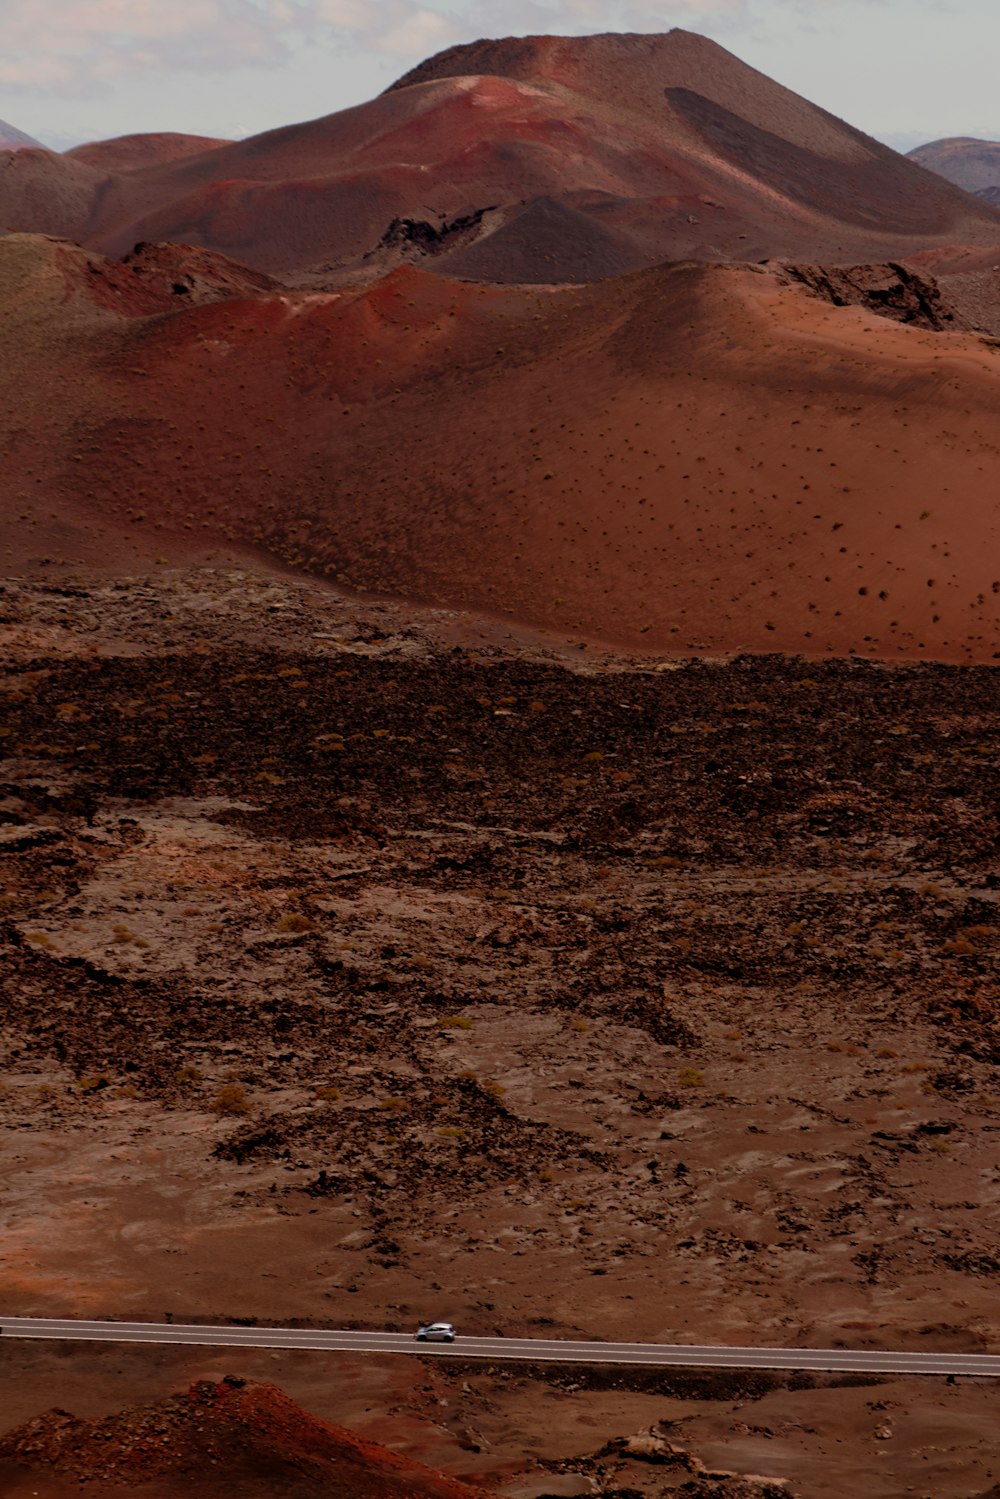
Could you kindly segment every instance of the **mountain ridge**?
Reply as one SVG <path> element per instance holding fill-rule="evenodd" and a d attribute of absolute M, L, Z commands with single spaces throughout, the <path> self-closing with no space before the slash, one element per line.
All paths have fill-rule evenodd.
<path fill-rule="evenodd" d="M 437 237 L 432 269 L 449 275 L 449 256 L 456 254 L 456 272 L 502 282 L 585 282 L 662 262 L 782 259 L 848 265 L 901 259 L 946 244 L 1000 244 L 1000 212 L 987 202 L 951 186 L 734 57 L 717 43 L 679 29 L 666 33 L 483 40 L 437 54 L 363 105 L 231 143 L 177 150 L 165 136 L 154 159 L 136 167 L 128 153 L 138 146 L 94 145 L 54 160 L 25 155 L 25 170 L 0 180 L 0 221 L 8 230 L 63 234 L 88 248 L 119 256 L 138 241 L 179 241 L 223 253 L 258 271 L 313 277 L 313 285 L 351 284 L 386 273 L 400 258 L 422 258 L 420 245 L 385 244 L 388 229 L 397 221 L 425 221 Z M 476 234 L 441 244 L 440 227 L 478 214 Z M 106 170 L 115 149 L 124 150 L 126 169 Z"/>
<path fill-rule="evenodd" d="M 42 150 L 46 149 L 39 141 L 5 121 L 0 120 L 0 152 L 10 152 L 31 149 Z"/>

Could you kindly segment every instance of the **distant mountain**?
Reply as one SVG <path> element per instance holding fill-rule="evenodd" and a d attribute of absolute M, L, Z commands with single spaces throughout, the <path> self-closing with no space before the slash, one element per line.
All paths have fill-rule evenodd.
<path fill-rule="evenodd" d="M 961 188 L 974 193 L 981 193 L 983 189 L 1000 188 L 1000 142 L 972 138 L 956 137 L 935 141 L 919 147 L 907 154 L 911 159 Z"/>
<path fill-rule="evenodd" d="M 380 97 L 355 108 L 227 145 L 201 142 L 179 154 L 166 136 L 151 150 L 131 137 L 63 155 L 58 180 L 31 156 L 32 172 L 0 178 L 0 225 L 65 234 L 101 252 L 120 255 L 138 241 L 182 241 L 220 252 L 269 274 L 307 273 L 327 285 L 364 280 L 407 260 L 444 274 L 501 282 L 588 282 L 670 260 L 803 260 L 842 264 L 900 259 L 943 244 L 986 245 L 1000 241 L 1000 213 L 772 81 L 704 37 L 677 29 L 665 34 L 509 38 L 450 49 L 420 65 Z"/>
<path fill-rule="evenodd" d="M 0 119 L 0 151 L 15 151 L 32 148 L 37 149 L 44 149 L 38 141 Z"/>
<path fill-rule="evenodd" d="M 88 166 L 107 172 L 127 172 L 177 161 L 209 151 L 230 143 L 221 139 L 167 132 L 128 135 L 82 145 L 67 151 L 65 155 Z"/>

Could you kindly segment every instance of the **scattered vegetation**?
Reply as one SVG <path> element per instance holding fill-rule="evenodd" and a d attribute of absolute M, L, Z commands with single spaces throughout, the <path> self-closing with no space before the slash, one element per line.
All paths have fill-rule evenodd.
<path fill-rule="evenodd" d="M 277 930 L 283 933 L 301 934 L 316 931 L 318 926 L 312 919 L 303 913 L 297 912 L 287 912 L 277 921 Z"/>
<path fill-rule="evenodd" d="M 224 1085 L 218 1092 L 212 1104 L 213 1111 L 221 1116 L 242 1116 L 250 1112 L 250 1103 L 244 1086 L 237 1082 L 231 1082 Z"/>

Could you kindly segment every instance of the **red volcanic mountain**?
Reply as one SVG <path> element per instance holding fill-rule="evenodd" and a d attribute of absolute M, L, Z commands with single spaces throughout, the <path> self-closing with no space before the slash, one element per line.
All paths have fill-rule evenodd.
<path fill-rule="evenodd" d="M 38 141 L 1 120 L 0 121 L 0 152 L 11 152 L 30 148 L 43 149 Z"/>
<path fill-rule="evenodd" d="M 917 148 L 908 153 L 910 158 L 956 185 L 972 193 L 1000 191 L 1000 142 L 958 137 L 942 139 Z"/>
<path fill-rule="evenodd" d="M 214 249 L 271 274 L 314 270 L 325 285 L 373 276 L 403 259 L 419 259 L 441 274 L 504 282 L 588 281 L 672 259 L 801 258 L 846 264 L 900 257 L 941 244 L 1000 242 L 1000 214 L 776 84 L 703 37 L 676 30 L 661 36 L 538 37 L 471 44 L 432 58 L 370 104 L 192 155 L 137 165 L 133 156 L 90 147 L 52 165 L 32 157 L 23 181 L 8 172 L 0 182 L 0 225 L 63 234 L 106 253 L 121 254 L 139 240 L 178 240 Z"/>
<path fill-rule="evenodd" d="M 122 264 L 39 236 L 0 238 L 0 445 L 5 455 L 0 494 L 7 520 L 0 555 L 9 572 L 60 559 L 114 569 L 204 557 L 212 548 L 272 559 L 360 590 L 493 614 L 568 636 L 657 651 L 760 649 L 991 660 L 1000 649 L 1000 463 L 995 442 L 1000 366 L 994 339 L 951 330 L 932 286 L 895 267 L 842 272 L 689 263 L 650 269 L 576 288 L 485 287 L 402 267 L 380 281 L 335 292 L 289 292 L 211 252 L 149 246 Z"/>
<path fill-rule="evenodd" d="M 184 1393 L 109 1417 L 85 1420 L 55 1409 L 0 1438 L 0 1488 L 7 1497 L 43 1493 L 51 1499 L 78 1492 L 81 1484 L 102 1495 L 142 1494 L 149 1499 L 175 1499 L 182 1494 L 201 1499 L 236 1493 L 248 1499 L 448 1499 L 482 1499 L 482 1493 L 305 1412 L 275 1386 L 228 1378 L 219 1383 L 200 1380 Z"/>
<path fill-rule="evenodd" d="M 77 147 L 65 153 L 69 158 L 108 173 L 128 172 L 178 161 L 210 151 L 230 143 L 221 139 L 166 132 L 128 135 Z"/>

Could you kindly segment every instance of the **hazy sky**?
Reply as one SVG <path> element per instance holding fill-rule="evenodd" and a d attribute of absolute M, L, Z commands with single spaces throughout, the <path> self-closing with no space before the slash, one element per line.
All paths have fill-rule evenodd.
<path fill-rule="evenodd" d="M 1000 46 L 999 0 L 0 0 L 0 117 L 54 147 L 136 131 L 171 130 L 235 137 L 333 111 L 370 97 L 423 57 L 457 41 L 527 32 L 661 31 L 680 26 L 712 36 L 753 66 L 898 148 L 953 133 L 1000 138 L 1000 103 L 995 82 Z"/>

